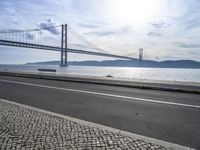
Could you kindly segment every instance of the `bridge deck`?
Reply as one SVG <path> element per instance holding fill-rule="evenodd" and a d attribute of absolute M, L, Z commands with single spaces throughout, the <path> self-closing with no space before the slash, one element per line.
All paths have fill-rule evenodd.
<path fill-rule="evenodd" d="M 4 40 L 0 40 L 0 45 L 16 47 L 28 48 L 35 49 L 39 49 L 53 51 L 59 51 L 59 52 L 61 51 L 61 47 L 50 46 L 46 45 L 35 44 L 29 43 L 19 42 Z M 122 56 L 119 55 L 109 54 L 97 52 L 93 52 L 79 49 L 80 50 L 76 49 L 72 49 L 68 48 L 67 51 L 67 52 L 72 53 L 79 53 L 88 55 L 92 55 L 108 57 L 118 58 L 125 59 L 130 59 L 130 60 L 134 58 L 130 57 Z"/>

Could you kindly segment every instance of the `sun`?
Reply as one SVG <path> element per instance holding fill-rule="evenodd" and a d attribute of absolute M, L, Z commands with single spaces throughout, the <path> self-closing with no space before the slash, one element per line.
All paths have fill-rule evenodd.
<path fill-rule="evenodd" d="M 159 10 L 160 0 L 108 0 L 109 2 L 109 9 L 110 15 L 120 22 L 123 22 L 129 24 L 137 24 L 146 23 L 150 21 L 155 17 L 159 15 Z"/>

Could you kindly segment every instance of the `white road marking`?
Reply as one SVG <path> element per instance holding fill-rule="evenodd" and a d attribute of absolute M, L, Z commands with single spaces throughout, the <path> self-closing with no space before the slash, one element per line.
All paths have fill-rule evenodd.
<path fill-rule="evenodd" d="M 60 90 L 65 91 L 75 92 L 88 94 L 99 95 L 103 96 L 119 98 L 126 99 L 131 99 L 131 100 L 147 102 L 163 104 L 179 106 L 185 107 L 196 108 L 200 108 L 200 106 L 198 105 L 194 105 L 179 103 L 172 102 L 162 101 L 157 100 L 149 99 L 134 97 L 118 95 L 114 94 L 110 94 L 98 92 L 87 91 L 83 90 L 79 90 L 67 88 L 63 88 L 59 87 L 51 86 L 36 84 L 32 83 L 22 82 L 7 80 L 0 79 L 0 82 L 4 82 L 18 84 L 32 86 L 45 88 L 52 89 Z"/>

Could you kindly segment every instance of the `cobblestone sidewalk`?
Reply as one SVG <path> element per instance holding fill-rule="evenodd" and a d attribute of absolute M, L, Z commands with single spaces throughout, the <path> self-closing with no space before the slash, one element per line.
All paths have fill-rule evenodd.
<path fill-rule="evenodd" d="M 85 149 L 102 150 L 106 149 L 119 150 L 131 150 L 129 149 L 138 150 L 167 150 L 164 147 L 157 145 L 152 144 L 138 139 L 134 139 L 130 137 L 126 137 L 118 133 L 114 133 L 106 130 L 102 130 L 94 127 L 90 127 L 79 123 L 62 118 L 58 117 L 48 114 L 36 111 L 37 110 L 27 108 L 20 106 L 4 102 L 0 100 L 0 149 L 21 149 L 27 150 L 32 149 L 34 150 L 39 149 L 54 149 L 52 150 L 60 149 L 87 150 Z"/>

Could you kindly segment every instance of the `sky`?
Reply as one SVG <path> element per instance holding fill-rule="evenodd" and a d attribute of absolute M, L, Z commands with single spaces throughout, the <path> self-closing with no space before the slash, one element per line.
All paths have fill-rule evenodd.
<path fill-rule="evenodd" d="M 200 61 L 200 0 L 41 0 L 0 0 L 0 32 L 5 31 L 11 31 L 29 29 L 43 29 L 50 26 L 54 26 L 66 23 L 83 37 L 99 47 L 103 52 L 138 58 L 138 52 L 139 48 L 143 48 L 144 52 L 144 59 L 157 60 L 157 61 L 168 60 L 178 60 L 180 59 Z M 60 53 L 47 51 L 8 47 L 0 46 L 0 64 L 19 64 L 29 62 L 60 60 Z M 59 43 L 60 37 L 60 28 L 52 30 L 36 33 L 38 39 L 36 39 L 36 35 L 26 34 L 26 38 L 48 44 L 54 44 L 56 47 Z M 73 54 L 69 54 L 69 61 L 92 60 L 103 60 L 108 58 L 81 55 Z M 78 41 L 78 39 L 69 34 L 69 42 Z"/>

